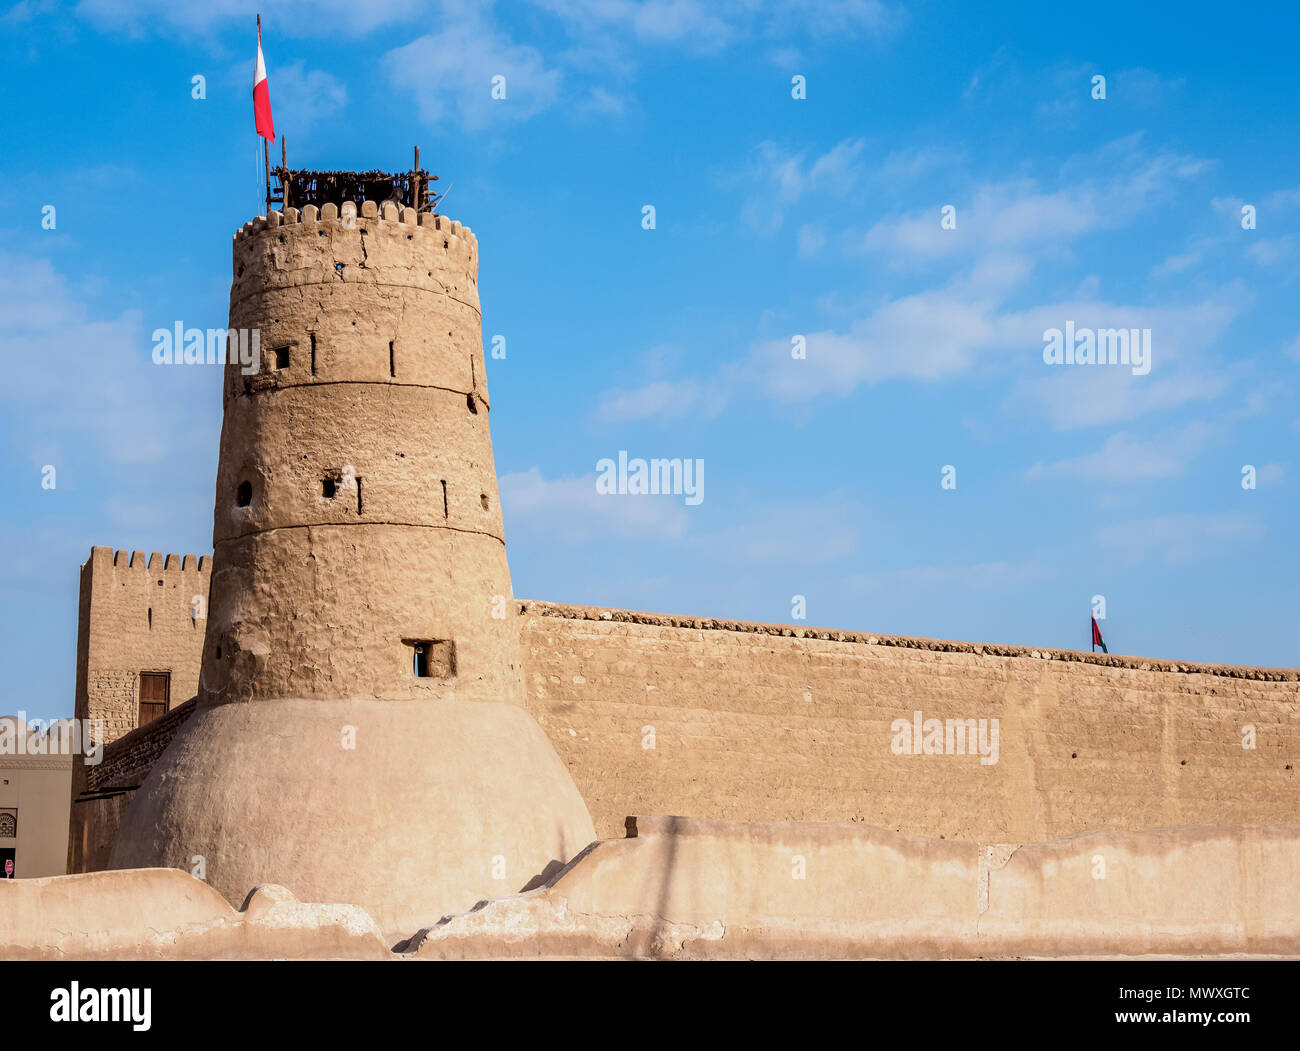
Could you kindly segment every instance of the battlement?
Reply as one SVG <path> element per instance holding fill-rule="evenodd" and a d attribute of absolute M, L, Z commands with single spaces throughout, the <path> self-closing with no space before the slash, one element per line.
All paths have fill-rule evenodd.
<path fill-rule="evenodd" d="M 267 216 L 260 216 L 245 223 L 232 237 L 236 245 L 282 227 L 303 227 L 318 223 L 337 223 L 344 229 L 356 228 L 364 222 L 391 223 L 413 228 L 426 238 L 442 237 L 449 252 L 455 254 L 466 251 L 471 258 L 476 258 L 478 246 L 477 238 L 469 227 L 444 215 L 428 212 L 418 212 L 410 206 L 399 206 L 396 202 L 365 200 L 359 205 L 347 200 L 340 206 L 330 202 L 322 206 L 306 205 L 301 209 L 290 207 L 281 212 L 273 211 Z"/>
<path fill-rule="evenodd" d="M 232 238 L 231 327 L 257 328 L 280 316 L 281 304 L 267 304 L 266 297 L 281 292 L 296 300 L 308 287 L 342 294 L 349 302 L 332 302 L 319 313 L 336 317 L 401 315 L 391 310 L 392 288 L 414 295 L 426 293 L 466 312 L 461 327 L 479 326 L 477 239 L 469 228 L 448 217 L 400 206 L 394 202 L 346 201 L 341 206 L 330 203 L 288 209 L 248 221 Z"/>
<path fill-rule="evenodd" d="M 94 546 L 83 570 L 89 570 L 99 583 L 111 580 L 125 584 L 130 579 L 141 581 L 161 576 L 160 583 L 170 582 L 178 586 L 183 575 L 196 573 L 203 577 L 210 573 L 212 556 L 153 552 L 146 556 L 145 551 L 121 549 L 115 551 L 111 546 Z"/>

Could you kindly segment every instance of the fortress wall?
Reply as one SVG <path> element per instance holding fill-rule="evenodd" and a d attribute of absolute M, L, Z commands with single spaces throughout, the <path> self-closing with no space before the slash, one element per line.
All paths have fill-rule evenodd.
<path fill-rule="evenodd" d="M 138 728 L 141 671 L 170 673 L 170 707 L 174 709 L 197 693 L 211 566 L 211 556 L 115 551 L 110 547 L 97 545 L 81 568 L 80 583 L 75 718 L 91 720 L 91 732 L 98 741 L 100 720 L 105 744 L 116 741 Z M 73 764 L 68 871 L 81 872 L 94 865 L 85 851 L 105 853 L 116 832 L 120 803 L 78 801 L 89 788 L 94 769 L 77 758 Z"/>
<path fill-rule="evenodd" d="M 81 612 L 79 628 L 77 719 L 104 720 L 105 741 L 113 741 L 136 728 L 139 714 L 139 675 L 141 671 L 171 673 L 170 699 L 172 708 L 196 694 L 209 588 L 210 557 L 168 554 L 119 551 L 97 545 L 81 571 Z"/>
<path fill-rule="evenodd" d="M 100 764 L 85 767 L 84 788 L 73 800 L 70 822 L 69 857 L 77 865 L 69 872 L 94 872 L 106 869 L 125 812 L 136 792 L 154 764 L 197 708 L 197 698 L 192 698 L 144 726 L 136 729 L 105 746 Z"/>
<path fill-rule="evenodd" d="M 684 618 L 523 601 L 520 620 L 529 709 L 548 733 L 583 794 L 601 837 L 621 836 L 626 814 L 651 813 L 750 821 L 854 821 L 918 835 L 983 842 L 1035 842 L 1095 829 L 1139 829 L 1202 823 L 1255 825 L 1294 822 L 1300 752 L 1300 673 L 1293 669 L 1236 668 L 1042 649 L 936 641 L 798 627 Z M 918 709 L 925 719 L 998 719 L 998 761 L 985 766 L 973 755 L 894 755 L 894 719 L 911 720 Z M 1245 726 L 1255 727 L 1256 748 L 1242 748 Z M 655 747 L 642 746 L 652 726 Z"/>
<path fill-rule="evenodd" d="M 683 959 L 920 959 L 1259 955 L 1294 956 L 1300 948 L 1300 918 L 1292 902 L 1300 867 L 1300 826 L 1196 826 L 1138 831 L 1104 831 L 1033 844 L 982 844 L 902 835 L 854 823 L 733 822 L 660 816 L 636 819 L 631 838 L 601 841 L 536 891 L 490 902 L 426 931 L 415 948 L 423 958 L 528 957 L 665 957 Z"/>
<path fill-rule="evenodd" d="M 69 873 L 99 872 L 108 869 L 110 856 L 123 816 L 136 792 L 134 788 L 127 790 L 119 789 L 102 792 L 86 793 L 72 799 L 68 846 L 69 856 Z"/>
<path fill-rule="evenodd" d="M 527 601 L 519 617 L 529 708 L 569 767 L 602 838 L 622 837 L 627 814 L 652 813 L 748 821 L 856 821 L 902 832 L 978 842 L 1035 842 L 1095 829 L 1153 828 L 1195 823 L 1283 824 L 1295 820 L 1295 760 L 1300 757 L 1300 684 L 1297 671 L 1224 667 L 1081 653 L 675 617 Z M 87 769 L 95 791 L 131 793 L 73 807 L 73 852 L 81 829 L 86 871 L 105 865 L 126 800 L 194 708 L 188 704 L 106 748 L 102 765 Z M 926 718 L 999 718 L 999 762 L 986 766 L 970 755 L 894 756 L 890 723 L 919 709 Z M 1257 748 L 1242 749 L 1241 726 L 1255 726 Z M 654 726 L 654 749 L 642 749 L 645 726 Z"/>
<path fill-rule="evenodd" d="M 133 731 L 105 748 L 102 762 L 87 769 L 87 790 L 97 792 L 124 789 L 132 790 L 138 787 L 184 723 L 195 712 L 196 698 L 191 699 L 150 723 Z"/>

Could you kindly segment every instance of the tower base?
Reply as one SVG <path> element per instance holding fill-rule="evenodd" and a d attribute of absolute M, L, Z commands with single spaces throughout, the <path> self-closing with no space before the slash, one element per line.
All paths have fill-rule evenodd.
<path fill-rule="evenodd" d="M 124 816 L 110 862 L 111 868 L 178 867 L 201 876 L 237 908 L 257 883 L 286 885 L 301 901 L 350 903 L 366 909 L 386 933 L 400 938 L 483 899 L 517 893 L 555 862 L 565 863 L 597 838 L 585 803 L 542 729 L 527 712 L 513 705 L 452 701 L 431 702 L 276 700 L 218 705 L 195 713 L 156 763 Z"/>

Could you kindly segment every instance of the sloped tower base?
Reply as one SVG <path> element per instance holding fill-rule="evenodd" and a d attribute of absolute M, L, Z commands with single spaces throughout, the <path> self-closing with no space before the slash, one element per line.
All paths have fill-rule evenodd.
<path fill-rule="evenodd" d="M 302 901 L 349 903 L 364 907 L 393 938 L 406 936 L 480 900 L 518 892 L 553 862 L 566 862 L 597 838 L 586 805 L 541 728 L 526 711 L 513 705 L 454 701 L 421 702 L 274 700 L 221 705 L 196 712 L 153 767 L 125 815 L 111 859 L 111 868 L 175 867 L 199 873 L 237 908 L 257 883 L 282 883 Z"/>

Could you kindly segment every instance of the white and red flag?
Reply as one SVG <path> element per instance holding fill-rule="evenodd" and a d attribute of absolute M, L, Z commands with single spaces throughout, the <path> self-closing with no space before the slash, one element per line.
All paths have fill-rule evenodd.
<path fill-rule="evenodd" d="M 259 15 L 258 22 L 258 43 L 253 92 L 253 98 L 256 133 L 273 143 L 275 137 L 264 58 L 262 49 L 260 19 Z"/>

